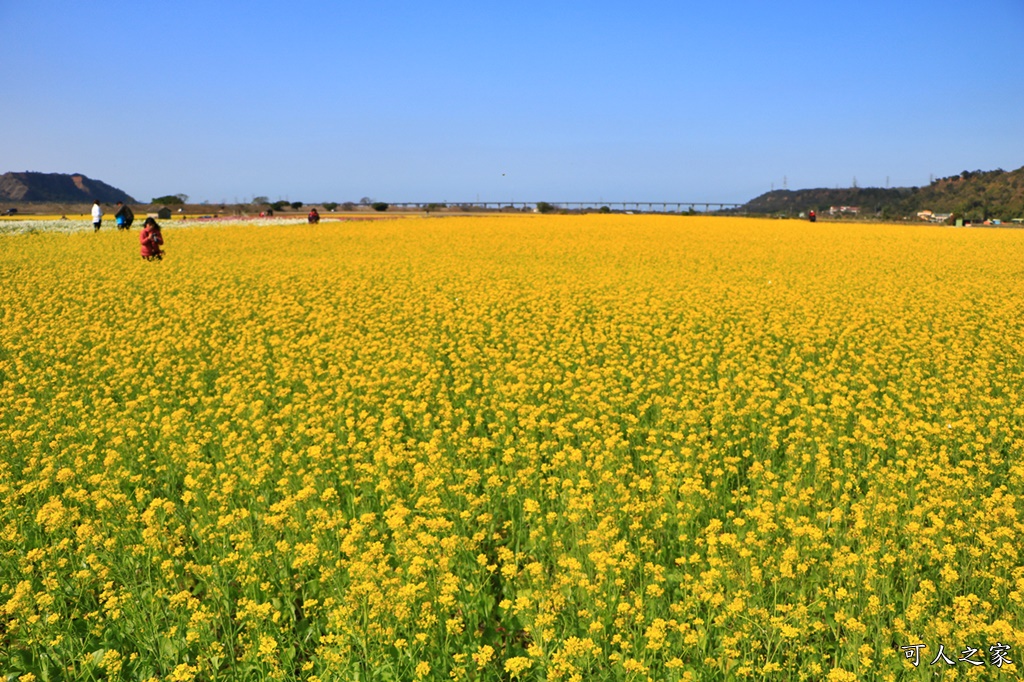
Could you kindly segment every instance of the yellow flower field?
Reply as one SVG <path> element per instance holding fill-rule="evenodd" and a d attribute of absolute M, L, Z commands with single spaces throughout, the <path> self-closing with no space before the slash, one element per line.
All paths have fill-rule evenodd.
<path fill-rule="evenodd" d="M 413 219 L 372 223 L 167 229 L 165 262 L 141 261 L 136 231 L 0 237 L 0 673 L 10 680 L 696 680 L 1015 679 L 1024 655 L 1024 503 L 1024 232 L 713 218 L 610 215 Z"/>

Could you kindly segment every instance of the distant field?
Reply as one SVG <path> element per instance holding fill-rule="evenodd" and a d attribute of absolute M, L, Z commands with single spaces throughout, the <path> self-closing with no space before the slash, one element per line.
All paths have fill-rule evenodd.
<path fill-rule="evenodd" d="M 16 236 L 28 234 L 94 232 L 91 216 L 66 216 L 39 215 L 35 216 L 19 216 L 0 218 L 0 236 Z M 173 229 L 193 227 L 221 227 L 231 225 L 244 225 L 256 227 L 307 224 L 307 215 L 286 214 L 263 218 L 241 216 L 229 216 L 176 215 L 171 218 L 158 220 L 161 227 Z M 415 215 L 381 213 L 343 214 L 336 213 L 321 218 L 321 224 L 340 221 L 377 221 L 420 217 Z M 117 232 L 116 224 L 112 215 L 104 215 L 100 233 Z M 131 229 L 136 233 L 141 230 L 147 214 L 136 214 L 136 219 Z"/>
<path fill-rule="evenodd" d="M 135 233 L 33 234 L 0 238 L 0 673 L 9 679 L 314 680 L 783 680 L 932 679 L 1016 679 L 1024 652 L 1024 503 L 1024 233 L 1007 231 L 831 224 L 727 218 L 595 215 L 456 218 L 168 229 L 165 262 L 141 262 Z M 921 644 L 917 670 L 899 647 Z M 930 666 L 941 646 L 954 663 Z"/>
<path fill-rule="evenodd" d="M 36 214 L 21 213 L 14 215 L 0 215 L 0 221 L 8 222 L 30 220 L 36 221 L 40 220 L 45 221 L 54 221 L 62 219 L 62 214 Z M 92 218 L 88 212 L 81 214 L 74 214 L 66 217 L 69 219 L 79 219 Z"/>

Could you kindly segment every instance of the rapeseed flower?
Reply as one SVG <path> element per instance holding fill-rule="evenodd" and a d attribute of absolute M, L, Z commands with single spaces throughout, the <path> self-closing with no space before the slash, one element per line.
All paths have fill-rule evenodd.
<path fill-rule="evenodd" d="M 895 644 L 964 647 L 1010 646 L 1010 660 L 1020 658 L 1024 588 L 1019 542 L 1024 480 L 1024 290 L 1019 275 L 1024 243 L 1018 232 L 668 216 L 518 216 L 352 223 L 175 229 L 173 257 L 152 268 L 116 235 L 41 234 L 0 237 L 0 585 L 0 674 L 16 678 L 307 679 L 897 679 L 914 669 Z"/>

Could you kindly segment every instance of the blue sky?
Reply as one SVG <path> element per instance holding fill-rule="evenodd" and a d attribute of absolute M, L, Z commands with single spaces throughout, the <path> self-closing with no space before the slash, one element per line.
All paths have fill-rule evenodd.
<path fill-rule="evenodd" d="M 162 2 L 0 1 L 0 171 L 80 172 L 119 187 L 140 200 L 175 192 L 211 202 L 245 200 L 257 195 L 309 202 L 357 200 L 365 196 L 384 201 L 743 201 L 774 188 L 874 186 L 926 185 L 932 175 L 1024 166 L 1024 0 L 941 0 L 647 2 L 344 2 L 186 1 Z"/>

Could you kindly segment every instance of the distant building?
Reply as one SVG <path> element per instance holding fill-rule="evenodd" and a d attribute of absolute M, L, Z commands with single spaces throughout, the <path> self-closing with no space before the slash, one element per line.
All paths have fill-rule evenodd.
<path fill-rule="evenodd" d="M 171 208 L 164 206 L 157 210 L 156 215 L 157 219 L 170 219 L 172 214 Z"/>
<path fill-rule="evenodd" d="M 951 218 L 951 213 L 934 213 L 929 210 L 922 210 L 916 214 L 918 218 L 923 221 L 935 223 L 944 223 Z"/>
<path fill-rule="evenodd" d="M 831 206 L 828 213 L 832 216 L 839 214 L 846 214 L 855 215 L 859 214 L 859 207 L 851 206 Z"/>

